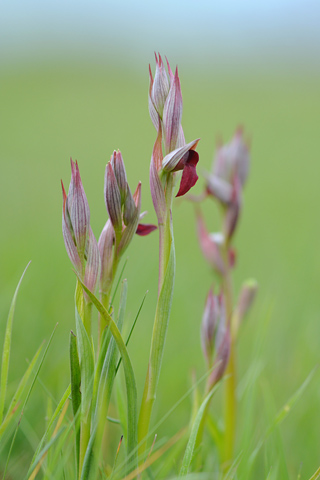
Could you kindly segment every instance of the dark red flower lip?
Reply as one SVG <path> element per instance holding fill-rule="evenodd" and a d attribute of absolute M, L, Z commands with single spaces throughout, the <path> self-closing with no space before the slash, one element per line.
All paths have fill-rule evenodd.
<path fill-rule="evenodd" d="M 152 224 L 138 224 L 136 232 L 137 235 L 141 236 L 145 236 L 157 229 L 157 226 Z"/>
<path fill-rule="evenodd" d="M 179 163 L 183 161 L 184 165 L 182 167 L 183 170 L 180 185 L 179 190 L 176 196 L 179 197 L 184 195 L 197 183 L 198 177 L 196 170 L 196 166 L 199 160 L 199 154 L 194 150 L 189 150 L 184 156 Z M 177 170 L 182 168 L 176 168 Z M 178 163 L 177 167 L 180 165 Z"/>

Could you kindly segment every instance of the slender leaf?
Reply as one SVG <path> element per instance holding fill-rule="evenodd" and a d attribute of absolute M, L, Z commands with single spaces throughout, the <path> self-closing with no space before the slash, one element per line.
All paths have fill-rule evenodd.
<path fill-rule="evenodd" d="M 118 347 L 123 360 L 125 376 L 126 380 L 127 396 L 128 431 L 128 443 L 127 448 L 129 459 L 132 455 L 132 469 L 137 465 L 137 454 L 136 450 L 137 444 L 137 393 L 134 373 L 129 355 L 119 329 L 107 311 L 95 296 L 81 281 L 78 277 L 79 282 L 82 284 L 83 288 L 99 312 L 104 318 L 106 323 L 110 328 L 111 333 Z"/>
<path fill-rule="evenodd" d="M 3 420 L 4 410 L 6 395 L 8 375 L 10 354 L 11 342 L 13 320 L 15 308 L 18 292 L 24 276 L 31 262 L 29 262 L 24 271 L 19 281 L 14 294 L 10 308 L 8 316 L 5 334 L 4 341 L 2 356 L 1 374 L 0 391 L 0 425 Z"/>
<path fill-rule="evenodd" d="M 3 476 L 3 480 L 5 479 L 9 461 L 15 440 L 24 411 L 29 399 L 34 386 L 46 356 L 56 330 L 58 324 L 57 323 L 51 335 L 46 348 L 40 362 L 32 382 L 23 405 L 19 420 L 12 440 L 8 454 L 6 463 Z"/>
<path fill-rule="evenodd" d="M 141 303 L 136 316 L 132 325 L 128 336 L 126 342 L 126 346 L 128 346 L 129 342 L 133 332 L 136 325 L 136 323 L 140 314 L 146 298 L 148 291 L 147 291 L 144 296 Z M 121 364 L 121 358 L 120 356 L 116 369 L 116 374 Z"/>
<path fill-rule="evenodd" d="M 81 373 L 78 353 L 77 348 L 77 341 L 75 336 L 72 331 L 70 334 L 70 362 L 71 384 L 71 395 L 73 414 L 75 419 L 81 406 L 81 393 L 80 389 L 81 381 Z M 80 427 L 79 422 L 76 422 L 75 427 L 76 432 L 75 433 L 76 456 L 77 468 L 77 472 L 79 468 L 80 437 Z"/>
<path fill-rule="evenodd" d="M 94 428 L 86 452 L 81 474 L 81 479 L 96 478 L 96 474 L 100 449 L 109 405 L 113 385 L 116 372 L 116 367 L 118 352 L 116 348 L 116 344 L 114 338 L 112 338 L 109 345 L 104 361 L 101 372 L 96 404 L 95 415 L 93 421 Z M 127 295 L 127 281 L 124 279 L 121 294 L 117 328 L 121 331 L 124 319 Z M 95 455 L 93 454 L 93 450 L 95 450 Z M 94 457 L 96 461 L 94 463 Z"/>
<path fill-rule="evenodd" d="M 45 432 L 36 450 L 32 460 L 32 464 L 34 464 L 37 456 L 39 456 L 39 452 L 43 447 L 43 445 L 51 427 L 58 416 L 65 403 L 68 399 L 71 393 L 71 386 L 69 385 L 63 395 L 54 412 L 49 421 Z M 30 466 L 30 468 L 28 474 L 29 475 L 30 475 L 32 471 Z"/>
<path fill-rule="evenodd" d="M 34 356 L 20 382 L 8 408 L 7 413 L 0 428 L 0 440 L 14 415 L 16 411 L 27 383 L 35 367 L 38 358 L 40 354 L 42 349 L 42 344 Z"/>
<path fill-rule="evenodd" d="M 320 476 L 320 466 L 312 476 L 311 476 L 309 480 L 317 480 Z"/>
<path fill-rule="evenodd" d="M 93 383 L 94 361 L 92 347 L 91 343 L 86 330 L 82 321 L 79 314 L 77 307 L 76 306 L 75 313 L 76 322 L 77 338 L 77 344 L 80 363 L 81 377 L 81 411 L 83 415 L 87 415 L 92 397 Z"/>
<path fill-rule="evenodd" d="M 185 452 L 180 471 L 180 476 L 187 476 L 191 463 L 199 429 L 202 418 L 206 409 L 206 407 L 213 395 L 217 389 L 217 384 L 209 393 L 204 400 L 201 405 L 196 416 L 192 426 L 190 435 L 188 443 Z"/>

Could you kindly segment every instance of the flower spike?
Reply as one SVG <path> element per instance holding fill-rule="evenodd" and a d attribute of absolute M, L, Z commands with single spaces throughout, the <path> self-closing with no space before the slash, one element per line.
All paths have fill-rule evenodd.
<path fill-rule="evenodd" d="M 78 164 L 71 160 L 71 180 L 67 196 L 62 180 L 61 182 L 63 199 L 62 228 L 65 245 L 68 255 L 76 271 L 87 287 L 92 291 L 94 291 L 98 278 L 100 266 L 100 260 L 97 243 L 90 226 L 90 210 L 81 180 Z"/>

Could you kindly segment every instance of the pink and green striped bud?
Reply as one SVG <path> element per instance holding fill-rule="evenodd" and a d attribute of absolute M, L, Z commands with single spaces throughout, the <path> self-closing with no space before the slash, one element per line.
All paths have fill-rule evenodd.
<path fill-rule="evenodd" d="M 154 80 L 153 78 L 150 65 L 149 66 L 150 87 L 149 88 L 149 113 L 157 132 L 160 126 L 163 131 L 163 135 L 165 148 L 165 152 L 168 153 L 184 145 L 185 140 L 181 123 L 183 106 L 180 82 L 177 67 L 174 75 L 167 59 L 168 76 L 167 74 L 160 53 L 156 58 L 156 70 Z"/>
<path fill-rule="evenodd" d="M 114 251 L 113 247 L 115 242 L 115 235 L 113 227 L 110 219 L 108 219 L 101 233 L 100 237 L 98 241 L 98 246 L 100 254 L 101 262 L 100 287 L 100 293 L 107 294 L 109 291 L 112 284 L 113 278 L 113 271 Z"/>
<path fill-rule="evenodd" d="M 152 75 L 150 71 L 152 84 L 151 89 L 151 98 L 155 109 L 160 117 L 162 119 L 164 107 L 168 96 L 170 87 L 167 74 L 160 54 L 157 56 L 155 53 L 156 66 L 156 70 L 154 80 L 152 79 Z"/>
<path fill-rule="evenodd" d="M 100 261 L 97 243 L 90 226 L 90 211 L 88 203 L 81 180 L 78 164 L 71 159 L 71 180 L 67 196 L 62 180 L 63 207 L 62 222 L 62 228 L 65 245 L 69 257 L 76 271 L 89 289 L 94 291 L 99 273 L 99 269 Z"/>
<path fill-rule="evenodd" d="M 227 144 L 218 148 L 213 169 L 213 175 L 231 184 L 235 175 L 239 178 L 242 188 L 246 182 L 248 176 L 250 163 L 249 149 L 243 138 L 243 129 L 239 127 L 231 141 Z"/>
<path fill-rule="evenodd" d="M 104 188 L 105 198 L 105 202 L 108 213 L 113 227 L 116 235 L 117 240 L 121 234 L 122 230 L 122 204 L 120 191 L 118 183 L 114 171 L 111 161 L 106 165 L 105 178 Z"/>
<path fill-rule="evenodd" d="M 121 204 L 123 204 L 125 200 L 127 193 L 127 180 L 125 168 L 121 153 L 119 150 L 118 151 L 114 151 L 112 156 L 110 162 L 112 166 L 117 182 L 121 198 Z"/>
<path fill-rule="evenodd" d="M 211 289 L 207 296 L 201 327 L 201 343 L 203 352 L 209 369 L 214 367 L 209 379 L 210 389 L 221 379 L 226 369 L 228 363 L 230 352 L 230 332 L 226 320 L 226 314 L 223 293 L 216 297 Z"/>
<path fill-rule="evenodd" d="M 182 96 L 181 91 L 180 80 L 178 74 L 178 68 L 176 68 L 175 74 L 171 81 L 170 89 L 164 106 L 163 115 L 163 121 L 165 144 L 165 150 L 167 153 L 173 150 L 182 145 L 178 145 L 178 140 L 181 129 L 182 112 L 183 108 Z"/>
<path fill-rule="evenodd" d="M 233 235 L 236 228 L 241 210 L 242 196 L 242 190 L 248 176 L 250 160 L 248 147 L 243 138 L 243 133 L 240 127 L 236 132 L 231 142 L 223 146 L 219 146 L 217 151 L 212 174 L 206 174 L 207 183 L 206 188 L 207 194 L 211 195 L 217 198 L 225 209 L 224 233 L 229 241 Z"/>
<path fill-rule="evenodd" d="M 146 235 L 155 229 L 156 227 L 150 225 L 146 226 L 139 224 L 141 205 L 141 182 L 132 196 L 131 190 L 127 182 L 126 171 L 120 150 L 114 151 L 110 161 L 106 166 L 104 190 L 105 202 L 110 219 L 110 223 L 107 223 L 102 233 L 99 241 L 100 245 L 100 253 L 102 257 L 110 258 L 111 241 L 115 245 L 117 257 L 122 254 L 132 239 L 134 234 Z M 109 268 L 103 260 L 103 265 L 101 278 L 109 278 Z M 104 247 L 105 243 L 105 236 L 108 240 L 107 242 L 108 248 Z M 104 253 L 104 248 L 107 248 L 107 254 Z"/>
<path fill-rule="evenodd" d="M 238 332 L 240 326 L 246 316 L 251 308 L 256 296 L 258 289 L 258 285 L 256 280 L 250 279 L 245 282 L 242 287 L 240 293 L 236 307 L 234 313 L 232 321 L 232 325 L 233 335 L 236 336 Z"/>

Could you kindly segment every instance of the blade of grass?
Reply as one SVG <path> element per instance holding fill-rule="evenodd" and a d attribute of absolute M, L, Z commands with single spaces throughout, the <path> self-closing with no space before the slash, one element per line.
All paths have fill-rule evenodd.
<path fill-rule="evenodd" d="M 81 283 L 83 288 L 99 312 L 104 318 L 106 324 L 110 327 L 110 331 L 118 347 L 123 360 L 127 392 L 127 404 L 128 426 L 128 441 L 127 446 L 129 461 L 132 455 L 132 467 L 134 468 L 137 463 L 137 454 L 136 450 L 137 444 L 137 392 L 135 378 L 133 368 L 124 342 L 120 332 L 117 326 L 112 318 L 104 307 L 91 291 L 82 283 L 80 278 L 78 278 L 79 282 Z"/>
<path fill-rule="evenodd" d="M 18 292 L 24 276 L 31 262 L 29 262 L 26 267 L 19 281 L 14 294 L 11 304 L 8 316 L 6 328 L 5 333 L 2 357 L 0 391 L 0 424 L 2 424 L 3 418 L 6 395 L 8 375 L 10 354 L 13 319 Z"/>
<path fill-rule="evenodd" d="M 7 470 L 11 454 L 17 433 L 19 429 L 19 426 L 21 422 L 24 411 L 29 399 L 34 386 L 46 356 L 56 330 L 58 323 L 55 326 L 43 355 L 30 387 L 28 393 L 24 402 L 22 410 L 20 416 L 10 447 L 7 458 L 3 476 L 3 480 L 5 480 Z"/>
<path fill-rule="evenodd" d="M 42 464 L 47 454 L 49 449 L 56 439 L 57 439 L 60 427 L 67 410 L 69 404 L 68 397 L 64 403 L 63 408 L 61 412 L 56 426 L 52 435 L 51 439 L 43 450 L 43 451 L 39 452 L 28 472 L 29 477 L 28 480 L 34 480 L 41 467 Z M 50 427 L 48 424 L 47 431 L 48 431 Z M 62 434 L 62 432 L 65 427 L 60 430 Z M 66 390 L 68 391 L 70 387 Z"/>
<path fill-rule="evenodd" d="M 40 354 L 42 349 L 42 344 L 34 356 L 20 382 L 8 408 L 7 413 L 0 428 L 0 440 L 5 431 L 12 419 L 14 415 L 18 408 L 19 403 L 27 383 L 35 367 L 38 358 Z"/>
<path fill-rule="evenodd" d="M 76 337 L 72 331 L 70 333 L 70 364 L 71 386 L 71 392 L 72 406 L 74 418 L 76 418 L 81 406 L 81 393 L 80 389 L 81 383 L 81 373 L 78 353 L 77 348 L 77 342 Z M 76 457 L 77 471 L 77 478 L 79 473 L 79 464 L 80 442 L 80 427 L 79 422 L 76 422 L 75 427 L 76 430 L 75 435 Z"/>
<path fill-rule="evenodd" d="M 49 431 L 60 412 L 66 404 L 71 393 L 71 387 L 70 384 L 64 393 L 53 414 L 50 419 L 45 432 L 35 452 L 31 463 L 32 465 L 35 463 L 36 459 L 39 455 Z M 32 472 L 31 467 L 30 467 L 27 475 L 30 475 Z"/>
<path fill-rule="evenodd" d="M 140 314 L 146 298 L 148 291 L 146 291 L 139 308 L 136 316 L 132 325 L 128 336 L 126 342 L 126 346 L 128 346 L 128 345 L 137 321 Z M 116 373 L 117 373 L 121 363 L 121 358 L 120 358 L 117 365 L 116 369 Z"/>
<path fill-rule="evenodd" d="M 317 480 L 320 476 L 320 466 L 312 476 L 311 476 L 309 480 Z"/>
<path fill-rule="evenodd" d="M 217 384 L 209 393 L 204 400 L 201 405 L 196 416 L 192 426 L 190 435 L 188 443 L 185 452 L 181 467 L 179 476 L 185 476 L 188 474 L 191 463 L 199 429 L 202 418 L 206 409 L 206 407 L 213 395 L 217 390 L 219 384 Z"/>
<path fill-rule="evenodd" d="M 90 478 L 95 479 L 98 466 L 101 446 L 109 404 L 114 381 L 118 352 L 114 338 L 112 338 L 109 345 L 104 361 L 101 372 L 98 390 L 96 407 L 93 420 L 93 431 L 88 446 L 83 465 L 81 478 L 85 479 Z M 121 331 L 124 320 L 127 296 L 127 281 L 124 279 L 121 292 L 117 328 Z"/>
<path fill-rule="evenodd" d="M 121 270 L 118 278 L 117 283 L 114 290 L 111 300 L 111 305 L 113 305 L 114 300 L 120 283 L 121 279 L 128 261 L 128 258 L 126 258 L 124 262 L 123 266 Z"/>
<path fill-rule="evenodd" d="M 125 476 L 123 480 L 132 480 L 139 476 L 142 472 L 148 468 L 157 460 L 170 448 L 185 434 L 187 429 L 185 428 L 172 437 L 163 447 L 162 447 L 155 452 L 142 464 L 129 474 L 130 475 Z"/>

